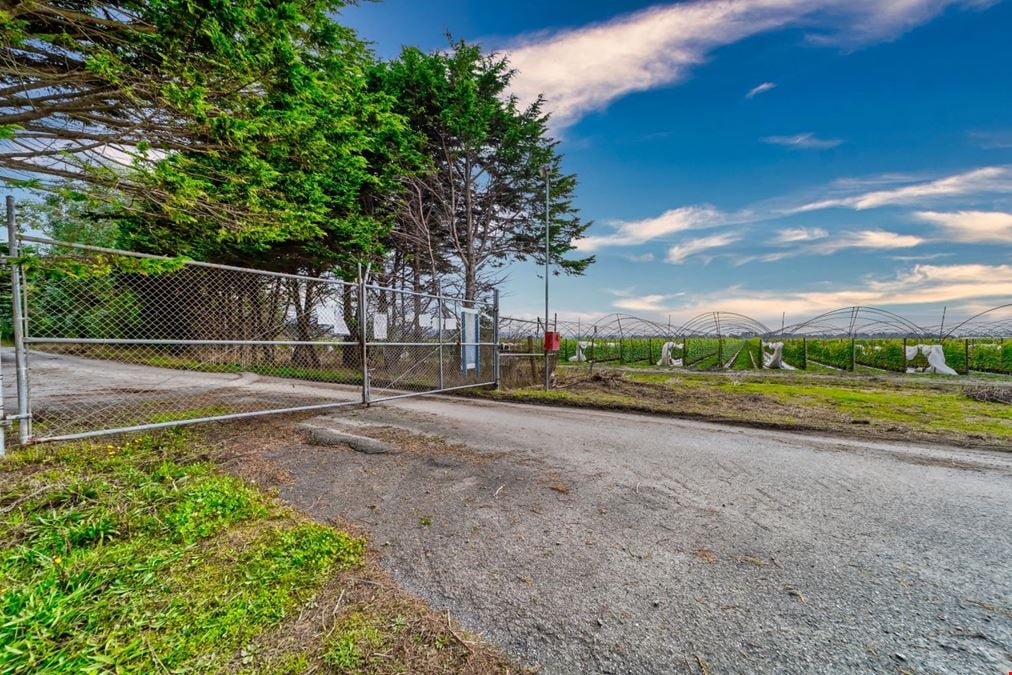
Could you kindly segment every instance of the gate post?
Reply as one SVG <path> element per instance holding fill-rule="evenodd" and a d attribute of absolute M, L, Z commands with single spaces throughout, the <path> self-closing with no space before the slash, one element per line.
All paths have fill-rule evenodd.
<path fill-rule="evenodd" d="M 368 339 L 368 334 L 367 319 L 368 315 L 367 308 L 368 297 L 366 285 L 366 278 L 360 267 L 359 282 L 359 322 L 361 349 L 362 387 L 362 403 L 366 405 L 370 404 L 370 390 L 367 343 Z"/>
<path fill-rule="evenodd" d="M 493 322 L 492 341 L 493 345 L 492 349 L 493 357 L 492 361 L 494 386 L 497 391 L 500 387 L 500 363 L 499 340 L 499 291 L 496 287 L 493 291 Z"/>
<path fill-rule="evenodd" d="M 19 263 L 11 263 L 12 323 L 15 353 L 18 408 L 17 418 L 19 422 L 18 434 L 19 444 L 26 444 L 31 436 L 31 419 L 24 331 L 25 326 L 23 313 L 21 267 Z M 21 251 L 17 237 L 17 228 L 15 214 L 15 202 L 13 196 L 6 196 L 6 206 L 8 241 L 8 255 L 13 258 L 19 257 Z"/>
<path fill-rule="evenodd" d="M 438 328 L 438 386 L 439 390 L 445 389 L 444 358 L 444 332 L 445 310 L 444 302 L 441 287 L 437 290 L 438 295 L 437 300 L 438 314 L 437 318 Z"/>

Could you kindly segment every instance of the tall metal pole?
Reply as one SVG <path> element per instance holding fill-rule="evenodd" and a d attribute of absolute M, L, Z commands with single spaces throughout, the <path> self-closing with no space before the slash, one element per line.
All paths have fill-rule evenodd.
<path fill-rule="evenodd" d="M 493 365 L 494 385 L 497 390 L 500 389 L 500 367 L 501 369 L 499 346 L 499 288 L 493 289 L 493 328 L 492 332 L 493 354 Z M 479 342 L 481 341 L 479 333 Z"/>
<path fill-rule="evenodd" d="M 361 263 L 359 269 L 359 321 L 361 348 L 362 395 L 362 403 L 366 405 L 370 404 L 370 375 L 368 365 L 368 350 L 367 346 L 368 340 L 368 297 L 366 284 L 369 271 L 368 266 L 363 274 Z"/>
<path fill-rule="evenodd" d="M 27 365 L 24 338 L 24 323 L 22 302 L 21 267 L 13 262 L 11 266 L 13 335 L 15 346 L 16 376 L 17 388 L 19 429 L 18 433 L 19 443 L 26 444 L 31 436 L 31 416 L 29 404 Z M 13 196 L 7 195 L 6 206 L 9 256 L 16 257 L 20 255 L 15 214 L 15 202 Z"/>
<path fill-rule="evenodd" d="M 438 291 L 439 295 L 437 299 L 438 309 L 438 356 L 439 360 L 438 377 L 438 385 L 440 390 L 445 389 L 444 360 L 444 314 L 445 310 L 441 291 L 441 287 Z"/>
<path fill-rule="evenodd" d="M 544 320 L 545 331 L 547 334 L 549 323 L 549 292 L 550 248 L 550 183 L 549 168 L 547 164 L 541 167 L 541 174 L 545 181 L 545 262 L 544 266 L 545 288 L 545 322 Z M 544 348 L 544 388 L 547 392 L 550 387 L 549 362 L 549 356 L 547 348 Z"/>

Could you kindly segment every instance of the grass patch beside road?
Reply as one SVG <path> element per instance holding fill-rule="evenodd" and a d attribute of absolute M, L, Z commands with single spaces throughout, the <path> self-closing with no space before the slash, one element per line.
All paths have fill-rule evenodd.
<path fill-rule="evenodd" d="M 24 448 L 0 460 L 0 673 L 158 672 L 177 671 L 210 672 L 460 672 L 479 662 L 482 669 L 498 671 L 511 664 L 480 644 L 463 643 L 446 619 L 434 619 L 424 605 L 397 590 L 367 558 L 365 540 L 335 528 L 306 520 L 276 499 L 219 470 L 212 449 L 191 432 L 177 430 L 115 443 L 80 443 Z"/>
<path fill-rule="evenodd" d="M 735 385 L 726 383 L 722 385 L 725 390 L 751 392 L 774 398 L 784 403 L 800 404 L 817 409 L 829 409 L 849 416 L 852 420 L 865 419 L 882 424 L 889 424 L 942 433 L 952 432 L 1012 439 L 1012 406 L 975 401 L 960 393 L 921 388 L 916 389 L 873 386 L 835 386 L 772 382 L 747 382 Z"/>
<path fill-rule="evenodd" d="M 873 438 L 934 441 L 970 446 L 1012 449 L 1012 405 L 974 400 L 964 394 L 961 383 L 940 378 L 886 378 L 837 374 L 820 376 L 808 374 L 697 374 L 681 372 L 659 373 L 603 369 L 590 376 L 584 371 L 561 369 L 558 374 L 558 388 L 547 393 L 536 387 L 484 394 L 502 400 L 645 412 L 698 419 L 807 431 L 820 431 Z"/>

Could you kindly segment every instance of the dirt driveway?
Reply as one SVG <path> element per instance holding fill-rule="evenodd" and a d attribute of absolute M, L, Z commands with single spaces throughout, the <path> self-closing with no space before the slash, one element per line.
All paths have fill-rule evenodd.
<path fill-rule="evenodd" d="M 364 455 L 341 447 L 309 446 L 293 428 L 274 429 L 258 454 L 291 474 L 279 487 L 282 496 L 314 516 L 351 521 L 365 530 L 400 583 L 504 647 L 510 654 L 549 673 L 814 672 L 1005 673 L 1012 668 L 1012 454 L 829 439 L 633 415 L 432 398 L 411 400 L 311 420 L 395 441 L 403 449 L 386 455 Z M 416 434 L 437 434 L 447 440 L 421 439 Z"/>

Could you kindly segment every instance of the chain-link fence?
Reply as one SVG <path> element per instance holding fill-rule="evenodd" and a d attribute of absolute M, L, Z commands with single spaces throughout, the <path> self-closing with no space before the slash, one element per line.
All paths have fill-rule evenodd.
<path fill-rule="evenodd" d="M 12 233 L 14 257 L 10 278 L 15 287 L 11 329 L 13 346 L 3 348 L 4 419 L 20 443 L 58 440 L 204 421 L 377 402 L 417 394 L 497 383 L 497 298 L 472 302 L 358 282 L 224 266 L 95 247 Z"/>
<path fill-rule="evenodd" d="M 536 386 L 545 382 L 545 369 L 548 368 L 549 382 L 553 380 L 556 367 L 559 361 L 559 352 L 545 352 L 544 340 L 545 324 L 540 318 L 534 320 L 500 316 L 498 332 L 500 370 L 499 384 L 507 388 Z M 557 321 L 549 324 L 549 330 L 558 330 Z"/>

